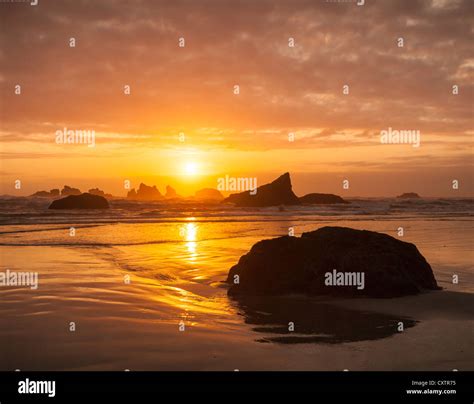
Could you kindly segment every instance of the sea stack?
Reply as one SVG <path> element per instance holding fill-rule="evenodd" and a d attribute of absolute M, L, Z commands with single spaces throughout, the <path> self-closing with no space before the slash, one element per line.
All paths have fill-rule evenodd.
<path fill-rule="evenodd" d="M 163 196 L 157 188 L 156 186 L 148 186 L 142 182 L 136 192 L 134 188 L 127 193 L 127 199 L 147 201 L 162 200 Z"/>
<path fill-rule="evenodd" d="M 285 173 L 272 182 L 268 184 L 263 185 L 252 191 L 247 191 L 230 195 L 222 202 L 228 202 L 240 207 L 261 207 L 287 205 L 299 205 L 300 202 L 297 196 L 293 193 L 291 181 L 289 173 Z"/>
<path fill-rule="evenodd" d="M 408 192 L 410 193 L 404 193 L 398 196 L 397 197 L 397 198 L 402 199 L 418 199 L 421 197 L 418 194 L 413 192 Z"/>
<path fill-rule="evenodd" d="M 166 188 L 165 198 L 167 199 L 171 199 L 178 198 L 179 196 L 174 188 L 173 188 L 169 185 L 167 185 Z"/>
<path fill-rule="evenodd" d="M 224 198 L 222 194 L 217 189 L 209 188 L 205 188 L 195 192 L 195 196 L 193 197 L 197 200 L 204 201 L 220 201 Z"/>

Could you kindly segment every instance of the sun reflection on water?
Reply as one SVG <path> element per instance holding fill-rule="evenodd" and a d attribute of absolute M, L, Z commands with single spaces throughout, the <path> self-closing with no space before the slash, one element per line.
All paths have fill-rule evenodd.
<path fill-rule="evenodd" d="M 186 246 L 189 254 L 189 258 L 187 258 L 191 261 L 195 261 L 198 255 L 196 251 L 197 243 L 197 234 L 198 228 L 195 223 L 190 222 L 185 225 L 184 230 L 185 233 L 184 236 L 186 242 Z M 191 220 L 195 218 L 190 218 Z"/>

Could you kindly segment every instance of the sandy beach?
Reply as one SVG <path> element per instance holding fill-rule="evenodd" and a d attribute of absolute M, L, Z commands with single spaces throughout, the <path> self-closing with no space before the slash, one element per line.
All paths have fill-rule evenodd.
<path fill-rule="evenodd" d="M 161 223 L 104 224 L 93 226 L 79 223 L 76 237 L 70 237 L 64 224 L 4 226 L 0 249 L 2 270 L 38 271 L 39 288 L 9 287 L 0 289 L 0 364 L 2 370 L 18 369 L 31 370 L 296 370 L 474 370 L 474 359 L 472 350 L 474 309 L 471 238 L 472 223 L 468 218 L 438 222 L 399 217 L 388 220 L 356 220 L 324 218 L 324 224 L 335 222 L 353 227 L 389 232 L 402 225 L 407 229 L 406 241 L 414 242 L 432 265 L 435 276 L 443 290 L 394 299 L 345 299 L 286 296 L 262 299 L 236 300 L 227 296 L 224 281 L 230 267 L 258 240 L 280 235 L 292 224 L 299 233 L 321 226 L 323 222 L 312 217 L 299 221 L 294 214 L 270 212 L 257 221 L 224 218 L 217 222 L 200 216 Z M 289 334 L 287 327 L 289 321 L 295 322 L 295 332 Z M 452 273 L 459 275 L 459 284 L 452 284 Z M 404 323 L 404 331 L 397 331 L 400 320 Z"/>

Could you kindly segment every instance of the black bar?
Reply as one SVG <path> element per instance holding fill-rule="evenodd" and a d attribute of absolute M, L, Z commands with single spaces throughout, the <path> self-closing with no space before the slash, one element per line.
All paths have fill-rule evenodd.
<path fill-rule="evenodd" d="M 291 403 L 333 403 L 337 402 L 354 403 L 402 403 L 420 402 L 435 403 L 458 402 L 472 403 L 474 395 L 473 380 L 473 372 L 319 372 L 138 372 L 20 372 L 0 372 L 0 404 L 21 402 L 82 403 L 98 402 L 163 403 L 187 402 L 191 403 L 200 401 L 225 403 L 236 401 L 243 403 L 274 401 Z M 19 381 L 55 381 L 55 396 L 50 398 L 47 394 L 19 394 Z M 408 394 L 406 390 L 417 390 L 425 393 Z M 428 390 L 437 390 L 443 393 L 427 393 Z"/>

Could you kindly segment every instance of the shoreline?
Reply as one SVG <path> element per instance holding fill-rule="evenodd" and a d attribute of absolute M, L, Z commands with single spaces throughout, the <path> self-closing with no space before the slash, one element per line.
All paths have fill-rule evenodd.
<path fill-rule="evenodd" d="M 406 222 L 407 240 L 416 244 L 427 258 L 443 290 L 392 299 L 369 299 L 311 298 L 295 305 L 293 312 L 283 304 L 273 317 L 258 317 L 261 307 L 254 306 L 247 323 L 244 311 L 227 296 L 222 284 L 230 268 L 256 241 L 283 232 L 285 224 L 258 227 L 253 223 L 230 223 L 226 227 L 210 223 L 193 223 L 181 242 L 147 245 L 126 245 L 78 249 L 74 242 L 120 242 L 126 229 L 127 241 L 145 241 L 165 237 L 178 239 L 180 225 L 118 225 L 114 228 L 84 227 L 73 240 L 66 231 L 2 235 L 10 241 L 58 243 L 67 239 L 69 246 L 23 247 L 1 246 L 2 266 L 11 270 L 39 272 L 38 290 L 0 288 L 0 353 L 2 370 L 20 369 L 25 370 L 196 370 L 311 370 L 318 371 L 365 370 L 474 370 L 472 347 L 474 324 L 474 294 L 470 244 L 471 226 L 454 222 L 445 227 L 430 221 Z M 317 341 L 300 343 L 258 342 L 283 335 L 270 329 L 294 320 L 296 329 L 308 317 L 308 300 L 321 306 L 301 337 L 317 337 Z M 388 223 L 368 221 L 358 224 L 346 220 L 353 226 L 383 230 L 389 227 Z M 416 321 L 399 333 L 395 328 L 400 318 Z M 316 222 L 297 228 L 298 232 L 314 229 L 320 225 Z M 76 333 L 68 332 L 69 321 L 77 322 Z M 459 274 L 460 284 L 452 285 L 452 273 Z M 187 325 L 184 333 L 177 330 L 180 319 Z M 353 316 L 356 328 L 344 326 Z M 132 277 L 130 285 L 123 284 L 126 273 Z M 324 342 L 331 333 L 334 337 L 332 343 Z M 295 318 L 292 313 L 301 313 L 301 318 Z M 224 238 L 232 235 L 240 238 Z"/>

